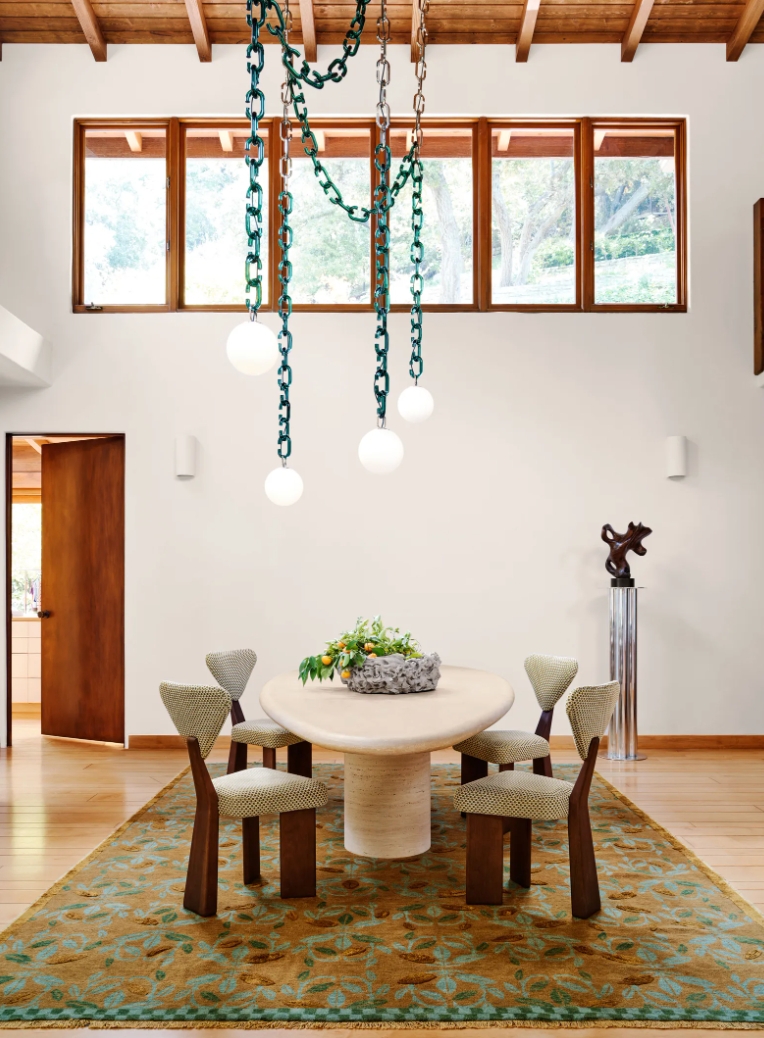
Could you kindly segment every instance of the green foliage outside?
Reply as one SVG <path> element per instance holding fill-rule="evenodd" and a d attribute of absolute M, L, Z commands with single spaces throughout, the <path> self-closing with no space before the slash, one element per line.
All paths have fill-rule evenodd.
<path fill-rule="evenodd" d="M 299 675 L 304 684 L 310 679 L 331 680 L 336 669 L 340 669 L 343 678 L 348 678 L 352 667 L 362 667 L 366 659 L 399 654 L 407 658 L 417 658 L 421 656 L 418 643 L 408 631 L 401 636 L 399 628 L 385 627 L 380 616 L 376 616 L 370 621 L 359 617 L 353 630 L 345 632 L 336 640 L 328 642 L 325 651 L 320 655 L 306 657 L 300 664 Z"/>
<path fill-rule="evenodd" d="M 41 518 L 41 503 L 24 503 L 12 504 L 12 553 L 11 576 L 11 609 L 14 616 L 36 615 L 41 577 L 41 547 L 42 539 Z"/>

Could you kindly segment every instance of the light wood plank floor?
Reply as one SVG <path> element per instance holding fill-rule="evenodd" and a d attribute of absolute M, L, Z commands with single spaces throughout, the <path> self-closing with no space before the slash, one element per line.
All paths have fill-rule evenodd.
<path fill-rule="evenodd" d="M 38 719 L 14 719 L 14 748 L 0 751 L 0 909 L 0 928 L 8 924 L 174 777 L 188 763 L 185 751 L 123 750 L 112 746 L 40 737 Z M 621 764 L 600 760 L 598 770 L 649 815 L 686 844 L 754 905 L 764 912 L 764 751 L 653 751 L 645 762 Z M 645 1029 L 607 1029 L 610 1038 L 645 1035 Z M 337 761 L 339 755 L 316 749 L 314 760 Z M 433 755 L 436 761 L 457 761 L 458 755 L 448 750 Z M 602 1029 L 576 1029 L 576 1035 L 603 1037 Z M 357 1031 L 332 1031 L 339 1038 L 355 1038 Z M 687 1031 L 660 1030 L 661 1036 L 687 1035 Z M 292 1031 L 270 1030 L 268 1035 L 285 1038 Z M 426 1038 L 454 1033 L 427 1029 Z M 521 1033 L 529 1038 L 545 1032 L 523 1028 Z M 225 760 L 226 753 L 214 750 L 210 760 Z M 554 757 L 560 761 L 578 759 L 558 751 Z M 153 1033 L 143 1029 L 128 1032 L 144 1038 Z M 25 1035 L 50 1035 L 50 1031 L 26 1031 Z M 464 1038 L 475 1038 L 478 1032 L 460 1031 Z M 302 1031 L 306 1038 L 323 1033 Z M 718 1036 L 718 1029 L 701 1033 Z M 197 1033 L 209 1038 L 209 1030 Z M 386 1031 L 389 1038 L 400 1032 Z"/>

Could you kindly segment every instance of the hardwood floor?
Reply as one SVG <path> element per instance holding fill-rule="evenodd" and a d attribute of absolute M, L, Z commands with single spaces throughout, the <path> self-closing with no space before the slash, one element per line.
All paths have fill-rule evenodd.
<path fill-rule="evenodd" d="M 14 718 L 14 748 L 0 751 L 0 787 L 4 790 L 0 810 L 0 929 L 8 924 L 155 794 L 189 763 L 185 750 L 123 750 L 110 745 L 41 738 L 38 719 Z M 688 846 L 751 903 L 764 913 L 764 750 L 654 750 L 646 761 L 624 765 L 600 759 L 596 769 L 651 817 Z M 645 1035 L 645 1029 L 607 1028 L 608 1038 Z M 314 748 L 314 762 L 340 760 L 340 755 Z M 458 753 L 441 751 L 433 755 L 433 760 L 458 762 Z M 602 1029 L 576 1029 L 577 1036 L 602 1036 Z M 227 750 L 214 750 L 209 760 L 226 761 Z M 356 1030 L 331 1030 L 337 1038 L 356 1036 Z M 578 759 L 572 753 L 554 752 L 557 761 Z M 532 1038 L 548 1031 L 523 1028 L 523 1035 Z M 660 1029 L 661 1036 L 686 1035 L 687 1031 Z M 427 1038 L 454 1033 L 427 1028 Z M 294 1032 L 275 1029 L 268 1032 L 272 1038 Z M 25 1035 L 50 1035 L 50 1031 L 25 1030 Z M 145 1038 L 150 1031 L 120 1031 Z M 697 1034 L 719 1035 L 719 1030 L 693 1031 Z M 460 1029 L 460 1034 L 467 1038 L 478 1033 Z M 511 1029 L 491 1028 L 492 1034 Z M 75 1029 L 67 1033 L 86 1035 Z"/>

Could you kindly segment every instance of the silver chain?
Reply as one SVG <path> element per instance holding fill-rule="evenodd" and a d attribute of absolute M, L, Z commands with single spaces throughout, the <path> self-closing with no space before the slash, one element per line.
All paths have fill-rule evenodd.
<path fill-rule="evenodd" d="M 386 143 L 387 132 L 390 125 L 390 109 L 387 100 L 387 87 L 390 82 L 390 66 L 387 56 L 387 45 L 390 39 L 390 24 L 386 9 L 386 0 L 381 0 L 380 15 L 377 21 L 377 39 L 380 45 L 380 53 L 376 67 L 376 75 L 379 86 L 379 98 L 376 108 L 376 122 L 381 131 L 381 143 Z"/>
<path fill-rule="evenodd" d="M 426 18 L 429 7 L 429 0 L 414 0 L 419 10 L 419 15 L 416 35 L 417 59 L 415 69 L 415 73 L 417 81 L 417 88 L 413 104 L 415 115 L 414 142 L 418 156 L 421 151 L 423 140 L 423 132 L 421 124 L 421 119 L 425 109 L 425 99 L 423 85 L 427 73 L 425 55 L 427 39 Z"/>

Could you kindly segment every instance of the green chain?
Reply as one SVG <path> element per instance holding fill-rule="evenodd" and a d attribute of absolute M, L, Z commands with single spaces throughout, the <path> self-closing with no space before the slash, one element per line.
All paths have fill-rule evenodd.
<path fill-rule="evenodd" d="M 260 4 L 260 17 L 253 17 L 253 6 L 256 0 L 247 0 L 246 11 L 247 23 L 251 30 L 251 41 L 247 49 L 247 70 L 251 76 L 250 88 L 246 96 L 245 114 L 250 121 L 250 135 L 245 144 L 245 160 L 249 170 L 249 184 L 246 195 L 246 211 L 245 224 L 249 250 L 245 263 L 246 301 L 247 309 L 254 318 L 262 303 L 262 276 L 261 243 L 263 228 L 262 212 L 263 194 L 259 176 L 264 159 L 264 143 L 259 134 L 259 121 L 265 114 L 265 97 L 258 84 L 264 63 L 264 50 L 259 38 L 260 30 L 265 21 L 267 6 L 273 0 L 264 0 Z M 254 301 L 249 298 L 254 289 Z"/>
<path fill-rule="evenodd" d="M 370 0 L 358 0 L 356 10 L 343 42 L 343 53 L 341 57 L 331 61 L 325 74 L 321 74 L 311 68 L 308 62 L 303 59 L 299 73 L 294 66 L 294 58 L 299 56 L 299 51 L 288 43 L 284 20 L 277 4 L 277 22 L 275 26 L 267 25 L 268 31 L 273 35 L 278 37 L 282 47 L 282 61 L 285 66 L 291 82 L 301 81 L 317 89 L 321 89 L 328 81 L 340 83 L 347 73 L 347 61 L 358 52 L 365 23 L 366 10 Z"/>
<path fill-rule="evenodd" d="M 412 349 L 410 363 L 410 375 L 416 382 L 423 373 L 422 344 L 422 321 L 421 296 L 424 285 L 421 269 L 424 258 L 424 246 L 420 238 L 420 234 L 424 219 L 422 201 L 423 166 L 418 153 L 412 164 L 412 226 L 413 238 L 410 253 L 411 262 L 415 266 L 410 281 L 410 287 L 412 296 L 411 319 L 411 339 Z"/>
<path fill-rule="evenodd" d="M 288 216 L 292 213 L 293 197 L 289 189 L 289 179 L 291 172 L 291 159 L 289 153 L 289 143 L 291 128 L 288 118 L 282 118 L 280 131 L 283 149 L 281 175 L 283 188 L 278 197 L 278 207 L 280 218 L 278 237 L 281 252 L 278 270 L 278 276 L 281 288 L 278 300 L 278 310 L 283 324 L 277 338 L 281 355 L 281 365 L 278 372 L 278 382 L 280 394 L 279 405 L 279 431 L 277 452 L 284 465 L 291 452 L 292 447 L 290 432 L 291 406 L 289 392 L 292 381 L 292 370 L 288 360 L 293 343 L 289 322 L 292 312 L 292 301 L 289 292 L 289 286 L 292 274 L 292 265 L 288 255 L 294 238 Z M 284 113 L 288 112 L 288 104 L 291 87 L 287 85 L 284 97 Z"/>

